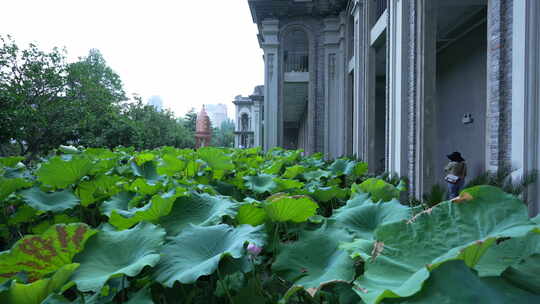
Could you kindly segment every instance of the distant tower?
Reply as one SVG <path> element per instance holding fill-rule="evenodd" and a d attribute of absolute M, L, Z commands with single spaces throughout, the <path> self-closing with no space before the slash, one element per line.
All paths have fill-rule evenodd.
<path fill-rule="evenodd" d="M 204 104 L 202 108 L 197 116 L 196 123 L 196 135 L 195 133 L 196 141 L 196 148 L 199 148 L 211 145 L 210 144 L 211 138 L 211 124 L 210 119 L 205 110 Z"/>

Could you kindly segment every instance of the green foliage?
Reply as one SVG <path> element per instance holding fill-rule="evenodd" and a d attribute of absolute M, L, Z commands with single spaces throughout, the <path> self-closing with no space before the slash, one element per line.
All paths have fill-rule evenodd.
<path fill-rule="evenodd" d="M 473 301 L 523 303 L 537 301 L 540 294 L 540 218 L 529 220 L 525 205 L 517 198 L 496 188 L 484 186 L 466 189 L 459 203 L 445 202 L 418 214 L 419 209 L 402 204 L 398 200 L 406 185 L 396 177 L 367 178 L 367 164 L 346 158 L 327 162 L 319 155 L 305 157 L 298 151 L 248 149 L 242 150 L 211 148 L 193 150 L 168 147 L 151 150 L 88 148 L 62 146 L 51 155 L 32 165 L 23 165 L 20 158 L 0 158 L 0 247 L 10 250 L 0 252 L 0 302 L 42 304 L 75 303 L 292 303 L 465 303 Z"/>
<path fill-rule="evenodd" d="M 93 48 L 87 55 L 71 63 L 67 62 L 67 51 L 56 48 L 48 52 L 41 50 L 35 43 L 21 49 L 12 38 L 0 36 L 0 106 L 0 155 L 7 155 L 16 152 L 25 156 L 29 161 L 45 155 L 58 146 L 73 144 L 91 147 L 100 147 L 133 146 L 139 149 L 150 149 L 167 145 L 181 148 L 194 147 L 193 132 L 185 127 L 183 119 L 178 119 L 169 111 L 158 111 L 154 107 L 144 105 L 139 97 L 135 96 L 128 102 L 120 77 L 107 64 L 101 53 Z"/>

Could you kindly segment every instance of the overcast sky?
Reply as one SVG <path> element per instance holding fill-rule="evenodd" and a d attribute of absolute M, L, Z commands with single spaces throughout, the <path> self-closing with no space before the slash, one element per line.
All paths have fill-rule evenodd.
<path fill-rule="evenodd" d="M 55 46 L 66 47 L 70 60 L 87 55 L 89 49 L 96 48 L 101 51 L 109 65 L 120 75 L 127 93 L 138 93 L 146 100 L 153 95 L 162 96 L 165 107 L 172 109 L 179 117 L 193 107 L 199 109 L 202 104 L 226 103 L 232 117 L 234 96 L 251 94 L 255 85 L 263 84 L 263 69 L 262 52 L 258 46 L 256 25 L 252 21 L 247 0 L 30 0 L 4 0 L 0 12 L 0 35 L 11 34 L 19 45 L 35 42 L 43 49 L 49 49 Z"/>

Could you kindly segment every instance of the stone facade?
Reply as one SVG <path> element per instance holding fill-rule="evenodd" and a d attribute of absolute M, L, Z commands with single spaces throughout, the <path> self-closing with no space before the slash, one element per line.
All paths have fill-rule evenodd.
<path fill-rule="evenodd" d="M 235 104 L 235 148 L 245 148 L 262 147 L 262 135 L 263 125 L 261 118 L 263 110 L 264 96 L 264 86 L 257 86 L 254 90 L 253 94 L 247 97 L 244 97 L 240 95 L 235 97 L 232 104 Z"/>
<path fill-rule="evenodd" d="M 410 182 L 410 194 L 419 198 L 436 184 L 443 184 L 441 166 L 451 149 L 466 151 L 472 175 L 506 166 L 518 169 L 516 176 L 540 168 L 540 144 L 538 120 L 540 111 L 537 100 L 540 83 L 540 56 L 533 51 L 540 45 L 539 28 L 540 5 L 534 1 L 500 0 L 417 0 L 283 1 L 258 0 L 249 2 L 253 17 L 260 30 L 259 41 L 265 53 L 266 71 L 264 149 L 278 145 L 304 149 L 307 153 L 322 152 L 329 158 L 352 154 L 369 162 L 373 171 L 383 170 L 407 177 Z M 306 32 L 309 52 L 309 72 L 302 80 L 307 89 L 307 101 L 302 115 L 295 116 L 295 122 L 285 114 L 296 109 L 291 104 L 303 105 L 295 94 L 306 89 L 297 84 L 292 91 L 290 81 L 297 82 L 286 71 L 286 53 L 292 43 L 285 37 L 292 28 Z M 528 197 L 538 204 L 540 185 Z M 476 42 L 478 48 L 467 53 L 470 41 Z M 291 136 L 298 138 L 296 146 L 287 146 Z"/>

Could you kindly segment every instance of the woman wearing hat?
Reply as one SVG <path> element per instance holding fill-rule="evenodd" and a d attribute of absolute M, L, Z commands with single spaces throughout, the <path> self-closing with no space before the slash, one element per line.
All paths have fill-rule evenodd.
<path fill-rule="evenodd" d="M 449 200 L 459 196 L 459 193 L 464 184 L 464 182 L 467 172 L 465 161 L 459 152 L 453 152 L 452 154 L 446 155 L 450 161 L 445 168 L 445 174 L 446 172 L 445 180 L 448 185 L 448 192 L 447 196 Z"/>

